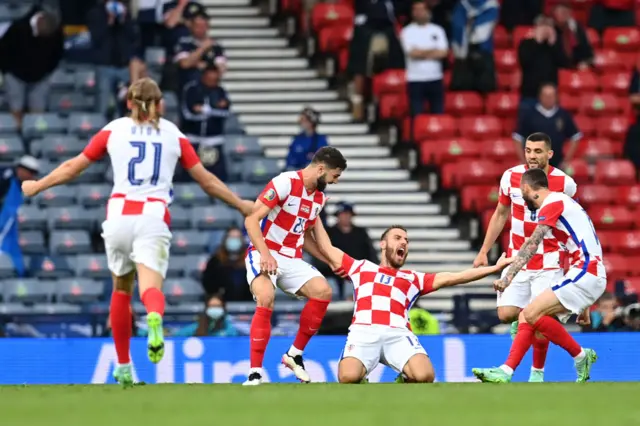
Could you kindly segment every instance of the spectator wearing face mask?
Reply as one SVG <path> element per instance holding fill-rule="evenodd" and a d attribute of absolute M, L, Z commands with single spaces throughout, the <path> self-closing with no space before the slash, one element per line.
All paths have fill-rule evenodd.
<path fill-rule="evenodd" d="M 621 331 L 625 326 L 623 315 L 623 308 L 619 306 L 618 302 L 615 296 L 609 292 L 605 292 L 598 301 L 595 310 L 590 313 L 591 324 L 584 326 L 582 331 L 593 331 L 597 332 L 614 331 Z"/>
<path fill-rule="evenodd" d="M 236 327 L 230 322 L 227 316 L 225 302 L 221 295 L 211 295 L 205 303 L 205 309 L 203 313 L 199 315 L 197 321 L 171 333 L 174 336 L 181 337 L 200 336 L 198 337 L 211 336 L 224 337 L 237 336 L 240 334 Z"/>
<path fill-rule="evenodd" d="M 310 162 L 313 156 L 317 150 L 328 145 L 327 136 L 317 132 L 317 127 L 320 122 L 320 113 L 312 108 L 308 107 L 301 112 L 299 121 L 301 132 L 293 137 L 286 160 L 285 170 L 297 170 L 305 168 Z"/>
<path fill-rule="evenodd" d="M 207 264 L 202 276 L 202 286 L 207 294 L 223 294 L 226 301 L 251 301 L 253 298 L 249 287 L 246 283 L 246 271 L 244 259 L 244 254 L 247 249 L 242 231 L 237 227 L 231 227 L 227 231 L 220 248 L 212 255 Z"/>

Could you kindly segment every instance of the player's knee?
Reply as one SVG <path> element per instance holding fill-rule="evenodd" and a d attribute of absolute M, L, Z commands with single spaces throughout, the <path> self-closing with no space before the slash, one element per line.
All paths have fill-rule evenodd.
<path fill-rule="evenodd" d="M 339 383 L 346 384 L 356 384 L 361 382 L 362 377 L 359 371 L 343 369 L 338 371 L 338 379 Z"/>
<path fill-rule="evenodd" d="M 499 307 L 497 311 L 498 317 L 501 323 L 506 324 L 510 323 L 514 321 L 518 318 L 519 312 L 517 308 L 515 309 L 511 307 L 507 308 Z"/>
<path fill-rule="evenodd" d="M 421 383 L 433 383 L 435 379 L 435 374 L 433 370 L 423 370 L 425 371 L 420 371 L 412 374 L 412 378 L 414 382 Z"/>
<path fill-rule="evenodd" d="M 539 312 L 537 312 L 529 307 L 528 307 L 523 310 L 521 317 L 525 321 L 529 324 L 533 326 L 539 320 L 541 316 Z"/>
<path fill-rule="evenodd" d="M 333 292 L 331 287 L 328 283 L 324 278 L 314 278 L 305 285 L 301 292 L 302 295 L 308 298 L 318 299 L 323 300 L 331 300 Z"/>

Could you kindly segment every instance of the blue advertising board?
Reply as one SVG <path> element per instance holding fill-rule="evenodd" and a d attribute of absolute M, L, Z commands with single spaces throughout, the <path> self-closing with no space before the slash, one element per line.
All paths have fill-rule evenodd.
<path fill-rule="evenodd" d="M 0 340 L 0 384 L 65 384 L 114 383 L 111 376 L 116 360 L 114 346 L 110 339 L 96 338 L 43 339 L 25 339 L 7 338 Z M 133 339 L 131 351 L 137 380 L 149 383 L 241 383 L 249 370 L 249 339 L 245 337 L 229 338 L 185 338 L 167 340 L 165 358 L 156 366 L 146 360 L 146 340 Z M 474 380 L 470 369 L 474 367 L 488 367 L 501 364 L 508 352 L 511 341 L 508 335 L 446 335 L 421 337 L 421 342 L 429 354 L 436 370 L 437 380 L 443 382 L 461 382 Z M 608 334 L 577 334 L 577 339 L 583 346 L 594 348 L 600 357 L 592 372 L 593 381 L 640 381 L 640 333 L 612 333 Z M 315 336 L 305 353 L 305 362 L 313 382 L 336 382 L 339 358 L 345 342 L 345 336 Z M 293 382 L 292 372 L 280 365 L 280 358 L 291 343 L 291 338 L 273 337 L 270 342 L 265 359 L 266 373 L 270 382 Z M 575 377 L 572 358 L 561 349 L 551 345 L 546 370 L 546 381 L 574 381 Z M 395 373 L 389 367 L 380 367 L 370 374 L 370 382 L 387 382 L 395 379 Z M 516 381 L 527 380 L 531 360 L 530 352 L 515 376 Z"/>

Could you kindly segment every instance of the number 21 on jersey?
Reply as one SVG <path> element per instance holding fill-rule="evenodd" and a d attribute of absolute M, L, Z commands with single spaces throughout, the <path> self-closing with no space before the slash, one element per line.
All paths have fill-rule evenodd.
<path fill-rule="evenodd" d="M 130 159 L 128 166 L 128 179 L 131 185 L 136 186 L 141 186 L 147 179 L 151 185 L 157 185 L 159 179 L 162 151 L 162 143 L 149 143 L 142 141 L 131 141 L 130 145 L 138 150 L 135 156 Z M 144 167 L 144 172 L 140 173 L 140 170 L 137 175 L 135 170 L 139 169 L 138 165 L 145 165 L 146 161 L 153 161 L 151 169 Z M 148 148 L 152 151 L 153 160 L 147 160 Z M 150 176 L 147 174 L 151 172 Z"/>

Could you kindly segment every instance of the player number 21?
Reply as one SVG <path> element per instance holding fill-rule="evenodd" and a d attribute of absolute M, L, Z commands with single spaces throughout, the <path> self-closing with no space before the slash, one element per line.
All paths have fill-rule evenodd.
<path fill-rule="evenodd" d="M 144 181 L 144 179 L 135 178 L 135 171 L 136 165 L 142 163 L 146 157 L 146 153 L 147 143 L 143 141 L 130 141 L 131 146 L 138 150 L 137 155 L 130 160 L 128 166 L 128 179 L 131 185 L 136 186 L 140 186 Z M 162 143 L 150 143 L 153 147 L 153 164 L 152 175 L 150 179 L 150 185 L 157 185 L 159 178 L 161 160 L 162 150 Z"/>

